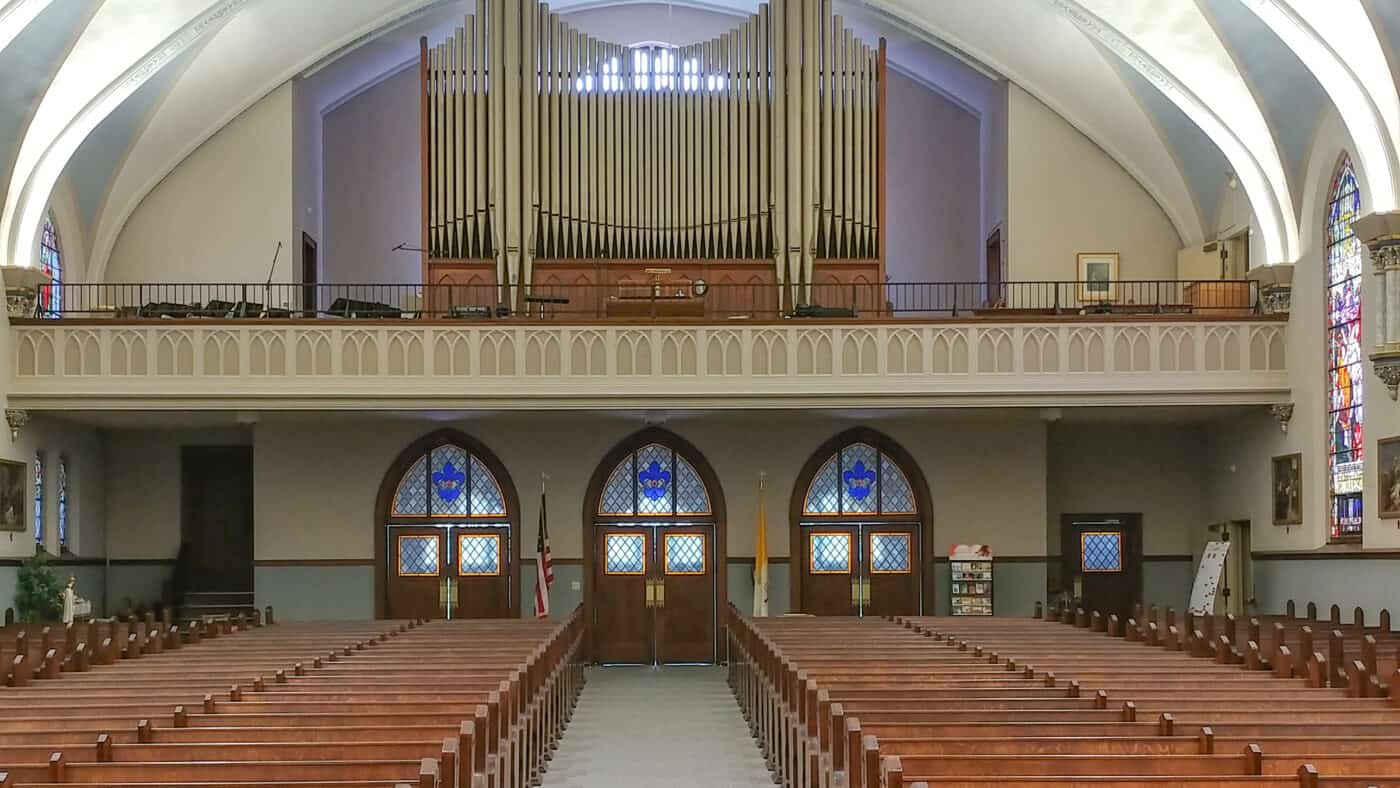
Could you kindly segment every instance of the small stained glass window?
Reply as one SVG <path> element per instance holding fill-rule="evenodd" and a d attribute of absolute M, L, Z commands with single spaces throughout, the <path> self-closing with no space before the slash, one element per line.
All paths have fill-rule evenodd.
<path fill-rule="evenodd" d="M 813 532 L 808 534 L 810 571 L 815 574 L 850 573 L 852 561 L 852 536 L 848 533 Z"/>
<path fill-rule="evenodd" d="M 709 514 L 711 509 L 706 489 L 697 472 L 687 460 L 677 455 L 675 459 L 676 474 L 676 513 L 680 515 Z"/>
<path fill-rule="evenodd" d="M 427 458 L 423 457 L 413 464 L 401 480 L 394 499 L 392 515 L 405 516 L 423 516 L 427 514 Z"/>
<path fill-rule="evenodd" d="M 881 511 L 886 514 L 911 514 L 916 512 L 912 487 L 902 470 L 887 455 L 881 455 Z"/>
<path fill-rule="evenodd" d="M 67 521 L 68 510 L 67 501 L 67 461 L 65 456 L 60 455 L 58 459 L 57 474 L 57 533 L 60 548 L 66 547 L 68 534 Z"/>
<path fill-rule="evenodd" d="M 605 551 L 605 570 L 607 574 L 636 575 L 645 574 L 646 568 L 645 552 L 646 538 L 643 534 L 614 534 L 606 534 Z"/>
<path fill-rule="evenodd" d="M 467 471 L 469 464 L 466 452 L 457 446 L 447 445 L 434 448 L 431 454 L 430 476 L 431 502 L 433 516 L 464 516 L 470 514 L 470 497 L 467 484 Z"/>
<path fill-rule="evenodd" d="M 463 534 L 458 537 L 458 564 L 459 576 L 494 576 L 501 574 L 501 543 L 500 536 L 496 534 Z"/>
<path fill-rule="evenodd" d="M 650 444 L 637 451 L 638 514 L 673 514 L 673 510 L 674 454 L 670 449 L 657 444 Z"/>
<path fill-rule="evenodd" d="M 878 501 L 878 454 L 874 448 L 866 444 L 854 444 L 841 451 L 841 472 L 842 510 L 847 513 L 876 513 Z"/>
<path fill-rule="evenodd" d="M 630 455 L 614 470 L 605 487 L 600 502 L 600 514 L 617 515 L 635 514 L 634 485 L 632 471 L 632 459 Z"/>
<path fill-rule="evenodd" d="M 1117 531 L 1105 531 L 1103 532 L 1082 532 L 1081 540 L 1082 571 L 1086 573 L 1112 573 L 1122 571 L 1122 533 Z"/>
<path fill-rule="evenodd" d="M 469 478 L 471 494 L 470 513 L 472 517 L 500 517 L 506 515 L 506 509 L 500 488 L 494 476 L 480 459 L 472 455 L 470 459 L 470 471 Z"/>
<path fill-rule="evenodd" d="M 871 572 L 887 574 L 906 573 L 911 572 L 911 538 L 909 533 L 877 533 L 870 533 L 870 560 Z"/>
<path fill-rule="evenodd" d="M 665 566 L 666 575 L 696 575 L 706 572 L 705 536 L 701 534 L 668 534 L 664 536 Z"/>
<path fill-rule="evenodd" d="M 36 453 L 34 460 L 34 531 L 36 542 L 42 546 L 44 541 L 44 461 L 41 453 Z"/>
<path fill-rule="evenodd" d="M 38 294 L 38 308 L 43 317 L 59 317 L 62 311 L 62 285 L 64 277 L 62 254 L 58 235 L 51 217 L 46 215 L 41 234 L 39 261 L 42 272 L 50 277 L 51 284 L 42 286 Z"/>
<path fill-rule="evenodd" d="M 500 483 L 484 461 L 458 446 L 448 444 L 436 447 L 412 463 L 401 478 L 395 491 L 389 515 L 391 519 L 416 518 L 454 518 L 467 517 L 475 519 L 504 520 L 509 516 Z"/>
<path fill-rule="evenodd" d="M 838 514 L 840 493 L 837 477 L 837 463 L 839 454 L 830 458 L 817 472 L 812 481 L 808 491 L 804 511 L 808 514 Z"/>
<path fill-rule="evenodd" d="M 439 571 L 439 537 L 435 535 L 403 535 L 398 538 L 399 552 L 399 576 L 436 576 Z"/>

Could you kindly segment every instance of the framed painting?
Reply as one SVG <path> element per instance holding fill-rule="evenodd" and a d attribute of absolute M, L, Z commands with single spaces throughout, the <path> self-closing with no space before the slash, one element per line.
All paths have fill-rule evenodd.
<path fill-rule="evenodd" d="M 1400 519 L 1400 436 L 1378 440 L 1378 489 L 1380 502 L 1378 516 L 1383 519 Z"/>
<path fill-rule="evenodd" d="M 1077 279 L 1079 290 L 1078 297 L 1081 304 L 1110 303 L 1118 301 L 1119 253 L 1080 253 L 1077 257 Z"/>
<path fill-rule="evenodd" d="M 1277 525 L 1297 525 L 1302 523 L 1302 514 L 1301 453 L 1273 457 L 1272 462 L 1272 501 L 1273 523 Z"/>
<path fill-rule="evenodd" d="M 29 489 L 26 484 L 27 472 L 27 464 L 5 460 L 0 460 L 0 531 L 24 532 L 28 526 L 26 518 L 26 504 L 29 499 Z"/>

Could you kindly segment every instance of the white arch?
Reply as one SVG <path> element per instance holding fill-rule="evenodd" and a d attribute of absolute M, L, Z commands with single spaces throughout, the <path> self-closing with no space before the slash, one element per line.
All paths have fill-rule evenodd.
<path fill-rule="evenodd" d="M 4 50 L 27 26 L 35 18 L 50 4 L 52 0 L 10 0 L 0 6 L 0 51 Z"/>
<path fill-rule="evenodd" d="M 1376 100 L 1385 96 L 1380 86 L 1389 84 L 1389 73 L 1374 30 L 1358 0 L 1328 0 L 1324 14 L 1318 15 L 1319 5 L 1299 3 L 1295 0 L 1239 0 L 1274 31 L 1316 77 L 1338 109 L 1352 139 L 1360 167 L 1369 173 L 1368 201 L 1377 212 L 1396 209 L 1397 145 L 1400 119 L 1392 89 L 1386 112 Z M 1346 28 L 1328 27 L 1334 36 L 1346 35 L 1346 41 L 1330 41 L 1304 17 L 1304 13 L 1322 23 L 1342 17 L 1348 22 Z M 1368 87 L 1367 79 L 1378 79 L 1374 87 Z"/>
<path fill-rule="evenodd" d="M 100 7 L 48 87 L 21 142 L 0 220 L 0 241 L 9 265 L 33 266 L 36 253 L 32 242 L 38 233 L 55 183 L 81 142 L 117 107 L 149 78 L 203 36 L 217 29 L 249 0 L 165 0 L 109 0 Z"/>
<path fill-rule="evenodd" d="M 1144 76 L 1191 119 L 1217 145 L 1233 167 L 1253 206 L 1269 263 L 1292 263 L 1300 255 L 1297 222 L 1284 168 L 1267 121 L 1213 29 L 1195 4 L 1155 3 L 1116 3 L 1111 0 L 1046 0 L 1079 27 Z"/>

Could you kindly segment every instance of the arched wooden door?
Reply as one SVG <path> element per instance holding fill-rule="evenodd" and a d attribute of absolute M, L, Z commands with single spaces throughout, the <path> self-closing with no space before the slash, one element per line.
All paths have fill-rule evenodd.
<path fill-rule="evenodd" d="M 724 505 L 712 470 L 702 455 L 679 437 L 654 428 L 638 434 L 611 451 L 595 472 L 584 505 L 584 545 L 587 587 L 585 597 L 594 660 L 601 663 L 642 664 L 708 663 L 717 659 L 717 612 L 725 602 Z"/>
<path fill-rule="evenodd" d="M 380 615 L 391 618 L 495 618 L 518 616 L 518 499 L 511 479 L 495 456 L 465 434 L 443 430 L 416 441 L 392 465 L 381 486 L 378 505 L 376 560 Z"/>
<path fill-rule="evenodd" d="M 919 615 L 933 596 L 930 568 L 929 496 L 925 480 L 911 457 L 890 439 L 872 430 L 858 429 L 841 434 L 818 449 L 804 466 L 793 491 L 791 514 L 793 609 L 816 615 Z"/>

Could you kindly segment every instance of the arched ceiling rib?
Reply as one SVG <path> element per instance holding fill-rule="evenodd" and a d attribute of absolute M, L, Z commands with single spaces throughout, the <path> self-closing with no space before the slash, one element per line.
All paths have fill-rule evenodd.
<path fill-rule="evenodd" d="M 1045 103 L 1105 150 L 1157 200 L 1187 245 L 1213 237 L 1220 162 L 1227 160 L 1250 199 L 1270 262 L 1293 261 L 1298 249 L 1296 198 L 1303 158 L 1325 102 L 1335 103 L 1355 140 L 1374 207 L 1396 202 L 1396 160 L 1400 145 L 1400 101 L 1393 76 L 1400 29 L 1400 3 L 1365 0 L 1167 0 L 1147 4 L 1112 0 L 835 0 L 836 11 L 874 35 L 890 37 L 892 62 L 979 109 L 991 92 L 948 76 L 945 57 L 927 57 L 927 40 L 975 65 L 957 78 L 980 71 L 1005 76 Z M 0 224 L 0 259 L 25 265 L 32 254 L 32 232 L 61 166 L 78 152 L 70 172 L 82 213 L 93 212 L 93 260 L 104 260 L 134 207 L 178 162 L 245 108 L 299 72 L 332 70 L 349 86 L 412 61 L 420 28 L 462 16 L 470 5 L 460 0 L 134 0 L 0 0 L 0 160 L 0 188 L 5 189 Z M 550 7 L 561 12 L 625 5 L 642 12 L 656 0 L 557 0 Z M 750 13 L 757 0 L 680 0 L 679 5 L 732 13 Z M 208 42 L 149 89 L 137 89 L 195 40 Z M 343 65 L 378 46 L 377 70 Z"/>

